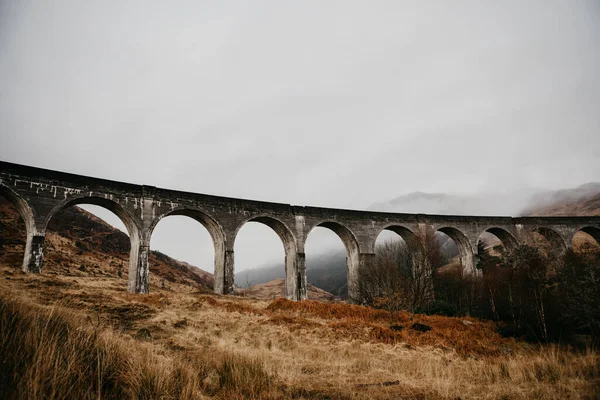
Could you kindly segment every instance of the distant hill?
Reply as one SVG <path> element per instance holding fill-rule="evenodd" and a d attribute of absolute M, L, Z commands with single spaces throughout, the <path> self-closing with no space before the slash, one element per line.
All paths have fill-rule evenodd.
<path fill-rule="evenodd" d="M 511 194 L 488 194 L 466 195 L 415 192 L 409 194 L 403 195 L 387 201 L 374 204 L 367 209 L 375 211 L 407 213 L 435 214 L 450 215 L 514 215 L 518 214 L 534 192 L 522 192 L 517 195 Z"/>
<path fill-rule="evenodd" d="M 468 215 L 510 215 L 514 216 L 529 215 L 545 215 L 540 212 L 550 215 L 597 215 L 599 208 L 593 199 L 600 195 L 600 182 L 592 182 L 570 189 L 553 190 L 545 191 L 523 190 L 516 194 L 512 193 L 479 194 L 475 195 L 462 195 L 416 192 L 400 196 L 385 202 L 373 204 L 369 209 L 376 211 L 408 213 Z M 583 204 L 588 200 L 590 204 Z"/>
<path fill-rule="evenodd" d="M 538 195 L 533 199 L 531 204 L 524 210 L 523 214 L 533 216 L 562 216 L 566 215 L 577 216 L 600 216 L 600 183 L 591 183 L 569 190 L 562 190 L 554 192 L 548 192 Z"/>
<path fill-rule="evenodd" d="M 58 213 L 50 222 L 46 236 L 43 269 L 44 273 L 72 276 L 116 276 L 122 278 L 125 286 L 127 281 L 130 241 L 127 235 L 90 213 L 78 207 L 70 207 Z M 149 258 L 150 265 L 151 291 L 154 284 L 167 287 L 171 284 L 183 284 L 204 292 L 212 291 L 214 280 L 212 274 L 153 250 Z M 25 242 L 25 226 L 18 213 L 6 200 L 0 197 L 0 263 L 20 268 L 22 264 Z"/>
<path fill-rule="evenodd" d="M 313 285 L 337 297 L 344 298 L 347 294 L 347 282 L 346 255 L 344 251 L 335 251 L 330 254 L 326 254 L 307 259 L 307 280 L 309 285 Z M 260 268 L 242 271 L 236 274 L 235 278 L 235 282 L 238 287 L 245 288 L 266 283 L 278 279 L 285 279 L 285 269 L 283 264 Z"/>
<path fill-rule="evenodd" d="M 255 285 L 249 288 L 238 289 L 237 293 L 243 296 L 266 300 L 270 300 L 281 297 L 285 297 L 285 282 L 284 278 L 279 278 L 264 283 Z M 308 284 L 308 298 L 312 300 L 327 301 L 334 300 L 335 296 L 330 293 L 325 291 L 310 284 Z"/>

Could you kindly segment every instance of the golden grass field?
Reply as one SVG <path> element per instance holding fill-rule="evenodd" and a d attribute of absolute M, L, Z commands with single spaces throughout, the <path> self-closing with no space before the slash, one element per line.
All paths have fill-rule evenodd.
<path fill-rule="evenodd" d="M 387 312 L 342 303 L 292 302 L 282 299 L 271 301 L 213 295 L 197 292 L 188 286 L 172 284 L 168 289 L 153 289 L 151 295 L 134 295 L 126 293 L 126 278 L 23 274 L 17 267 L 1 266 L 0 271 L 0 332 L 2 336 L 3 374 L 13 365 L 17 384 L 11 396 L 19 398 L 186 398 L 427 399 L 595 399 L 600 391 L 600 355 L 593 351 L 575 353 L 552 346 L 540 347 L 499 337 L 493 323 L 467 318 L 451 318 L 400 313 L 391 319 Z M 409 328 L 416 321 L 432 326 L 432 331 L 421 333 Z M 406 328 L 399 332 L 390 329 L 390 324 L 400 324 Z"/>
<path fill-rule="evenodd" d="M 7 240 L 0 250 L 0 398 L 35 399 L 197 399 L 201 398 L 248 399 L 600 399 L 600 355 L 595 351 L 576 352 L 554 346 L 539 346 L 500 337 L 493 322 L 462 318 L 400 314 L 340 303 L 311 301 L 297 302 L 210 294 L 206 284 L 211 275 L 171 259 L 151 255 L 150 295 L 128 295 L 127 286 L 127 238 L 111 227 L 78 208 L 58 221 L 57 231 L 47 232 L 43 274 L 37 275 L 20 272 L 24 248 L 24 227 L 15 210 L 0 202 L 0 231 Z M 415 321 L 431 326 L 433 330 L 423 333 L 409 329 Z M 269 297 L 282 289 L 278 285 L 268 292 Z M 405 327 L 400 331 L 389 329 L 393 324 Z"/>

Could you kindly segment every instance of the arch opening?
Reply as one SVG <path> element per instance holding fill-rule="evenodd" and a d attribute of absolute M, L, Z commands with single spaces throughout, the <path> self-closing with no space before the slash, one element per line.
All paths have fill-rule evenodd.
<path fill-rule="evenodd" d="M 401 307 L 411 311 L 424 306 L 433 298 L 433 290 L 431 268 L 426 252 L 421 239 L 409 229 L 402 226 L 388 226 L 379 233 L 375 240 L 375 259 L 371 265 L 365 265 L 360 271 L 360 297 L 365 304 L 376 305 L 392 301 L 397 305 L 399 292 L 402 303 Z"/>
<path fill-rule="evenodd" d="M 447 315 L 457 315 L 468 314 L 472 315 L 475 310 L 476 300 L 481 292 L 481 273 L 476 268 L 476 260 L 474 250 L 468 238 L 460 230 L 450 227 L 445 227 L 437 230 L 436 235 L 440 248 L 442 266 L 434 271 L 434 279 L 435 299 Z"/>
<path fill-rule="evenodd" d="M 82 197 L 78 197 L 62 203 L 53 208 L 47 216 L 44 225 L 47 226 L 54 217 L 60 212 L 71 207 L 80 205 L 87 206 L 96 206 L 111 212 L 113 214 L 122 222 L 131 238 L 140 239 L 137 226 L 132 216 L 118 203 L 109 199 L 101 197 L 91 197 L 86 196 Z"/>
<path fill-rule="evenodd" d="M 308 283 L 331 294 L 319 293 L 322 299 L 326 300 L 333 299 L 348 299 L 350 295 L 349 291 L 351 284 L 353 289 L 357 290 L 356 285 L 359 278 L 359 250 L 357 241 L 348 228 L 336 222 L 327 221 L 314 225 L 307 235 L 305 245 L 307 277 Z"/>
<path fill-rule="evenodd" d="M 132 246 L 132 240 L 139 240 L 138 232 L 132 218 L 116 203 L 109 200 L 105 201 L 86 198 L 80 198 L 65 203 L 51 211 L 46 220 L 44 250 L 44 271 L 50 274 L 116 279 L 126 286 L 131 269 L 131 263 L 137 264 L 137 252 L 133 258 L 135 250 Z"/>
<path fill-rule="evenodd" d="M 589 227 L 584 227 L 577 231 L 572 240 L 572 244 L 574 251 L 579 252 L 584 252 L 589 250 L 596 249 L 600 248 L 600 228 L 588 226 Z"/>
<path fill-rule="evenodd" d="M 499 258 L 505 253 L 514 249 L 518 246 L 516 239 L 507 231 L 501 228 L 493 227 L 485 230 L 478 239 L 477 246 L 477 254 L 479 258 L 479 265 L 483 270 L 486 265 L 496 264 L 499 262 Z"/>
<path fill-rule="evenodd" d="M 458 229 L 451 227 L 444 227 L 436 230 L 442 234 L 437 234 L 442 250 L 446 257 L 450 259 L 455 268 L 459 267 L 462 274 L 472 275 L 476 274 L 474 259 L 474 251 L 467 237 Z M 451 242 L 447 240 L 451 238 Z"/>
<path fill-rule="evenodd" d="M 296 266 L 296 249 L 294 236 L 284 223 L 272 217 L 264 216 L 257 216 L 246 221 L 239 226 L 235 235 L 234 246 L 236 265 L 235 281 L 237 286 L 242 288 L 245 294 L 255 297 L 282 297 L 293 298 L 297 296 L 295 292 Z M 270 281 L 268 286 L 262 285 Z"/>
<path fill-rule="evenodd" d="M 150 276 L 151 282 L 155 287 L 167 288 L 178 283 L 186 283 L 192 286 L 197 286 L 205 290 L 214 291 L 214 277 L 216 258 L 216 249 L 223 246 L 222 236 L 211 232 L 206 226 L 207 222 L 200 216 L 189 213 L 174 213 L 160 219 L 152 228 L 150 239 L 150 266 L 156 272 Z M 152 282 L 153 278 L 157 282 Z"/>
<path fill-rule="evenodd" d="M 415 278 L 422 270 L 426 255 L 422 240 L 408 228 L 397 225 L 393 225 L 384 228 L 376 237 L 374 246 L 375 252 L 375 264 L 392 266 L 392 264 L 396 264 L 403 276 Z"/>
<path fill-rule="evenodd" d="M 550 228 L 544 227 L 540 227 L 533 229 L 531 237 L 529 241 L 530 244 L 537 247 L 547 255 L 564 253 L 567 249 L 567 244 L 560 234 L 556 231 Z"/>

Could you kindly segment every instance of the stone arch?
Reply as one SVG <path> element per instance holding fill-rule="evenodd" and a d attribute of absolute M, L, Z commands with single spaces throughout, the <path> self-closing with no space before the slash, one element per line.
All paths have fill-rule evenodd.
<path fill-rule="evenodd" d="M 285 223 L 278 219 L 274 217 L 266 215 L 259 215 L 250 218 L 244 221 L 238 225 L 235 231 L 235 236 L 244 225 L 249 222 L 258 222 L 267 226 L 268 226 L 279 236 L 282 241 L 286 255 L 287 255 L 289 251 L 296 251 L 296 240 L 294 235 L 289 227 Z"/>
<path fill-rule="evenodd" d="M 457 228 L 447 226 L 436 229 L 441 232 L 449 236 L 457 245 L 463 269 L 463 273 L 470 275 L 476 275 L 475 258 L 475 252 L 467 236 Z"/>
<path fill-rule="evenodd" d="M 35 223 L 34 212 L 25 199 L 18 194 L 10 188 L 4 184 L 0 183 L 0 195 L 6 199 L 16 208 L 20 215 L 23 219 L 27 230 L 27 234 L 35 232 L 36 228 Z"/>
<path fill-rule="evenodd" d="M 33 246 L 34 236 L 37 232 L 37 227 L 35 223 L 35 215 L 33 210 L 24 198 L 7 186 L 1 183 L 0 184 L 0 196 L 4 197 L 17 211 L 23 220 L 26 228 L 26 241 L 23 258 L 22 270 L 26 272 L 30 272 L 30 266 L 32 263 L 32 256 L 36 257 L 33 250 Z M 39 261 L 34 263 L 36 266 L 32 268 L 33 272 L 39 272 L 39 267 L 41 267 L 41 261 L 42 253 L 38 253 Z"/>
<path fill-rule="evenodd" d="M 319 227 L 323 227 L 328 229 L 334 232 L 342 241 L 348 252 L 359 254 L 360 250 L 359 246 L 359 242 L 355 234 L 348 228 L 344 225 L 336 221 L 326 220 L 328 221 L 322 221 L 313 225 L 306 235 L 306 238 L 314 228 Z"/>
<path fill-rule="evenodd" d="M 148 234 L 148 239 L 150 239 L 156 227 L 161 220 L 170 216 L 186 216 L 198 222 L 206 228 L 213 241 L 215 248 L 215 254 L 223 249 L 226 239 L 225 232 L 222 226 L 212 217 L 207 213 L 197 208 L 180 208 L 165 213 L 154 219 L 154 220 L 150 226 Z"/>
<path fill-rule="evenodd" d="M 502 243 L 505 249 L 509 251 L 517 247 L 518 246 L 518 242 L 514 236 L 511 233 L 504 229 L 499 227 L 490 227 L 480 234 L 478 238 L 478 242 L 481 241 L 481 237 L 485 232 L 490 233 L 497 237 Z"/>
<path fill-rule="evenodd" d="M 586 226 L 581 228 L 577 230 L 585 233 L 589 235 L 600 245 L 600 227 Z"/>
<path fill-rule="evenodd" d="M 357 301 L 359 297 L 359 279 L 360 257 L 360 249 L 359 242 L 355 234 L 348 228 L 342 224 L 336 221 L 327 220 L 314 224 L 306 234 L 305 239 L 306 239 L 315 227 L 323 227 L 332 231 L 340 238 L 346 249 L 347 283 L 348 281 L 348 298 L 352 301 Z"/>
<path fill-rule="evenodd" d="M 427 235 L 420 236 L 416 234 L 410 229 L 404 226 L 397 224 L 389 224 L 380 230 L 375 237 L 372 248 L 376 248 L 375 243 L 383 231 L 390 231 L 395 233 L 403 239 L 408 249 L 410 256 L 408 264 L 410 268 L 408 272 L 416 285 L 423 285 L 429 296 L 434 297 L 434 292 L 432 276 L 433 271 L 430 261 L 427 257 L 426 248 Z"/>
<path fill-rule="evenodd" d="M 70 198 L 54 206 L 44 219 L 43 227 L 44 231 L 51 219 L 60 211 L 69 207 L 84 204 L 95 205 L 107 209 L 116 215 L 123 223 L 127 229 L 130 238 L 142 239 L 137 222 L 134 216 L 129 213 L 125 208 L 116 201 L 106 198 L 98 196 L 79 196 L 81 197 Z"/>
<path fill-rule="evenodd" d="M 288 299 L 299 300 L 306 297 L 305 291 L 306 285 L 306 277 L 304 271 L 299 271 L 298 264 L 296 238 L 288 226 L 280 220 L 274 217 L 266 215 L 257 215 L 245 220 L 236 227 L 233 243 L 234 242 L 240 229 L 249 222 L 257 222 L 265 225 L 269 227 L 278 235 L 282 242 L 284 249 L 285 258 L 284 262 L 286 281 L 286 296 Z"/>
<path fill-rule="evenodd" d="M 106 209 L 114 213 L 123 223 L 127 229 L 130 240 L 130 252 L 128 272 L 128 291 L 134 293 L 148 293 L 148 268 L 149 246 L 145 245 L 146 238 L 142 236 L 141 230 L 135 218 L 121 205 L 117 202 L 107 198 L 96 196 L 80 196 L 63 201 L 57 205 L 45 216 L 43 228 L 45 230 L 50 221 L 58 212 L 69 207 L 81 204 L 86 204 L 95 205 Z"/>
<path fill-rule="evenodd" d="M 395 224 L 389 224 L 381 229 L 375 236 L 373 241 L 372 248 L 375 248 L 375 243 L 380 234 L 384 231 L 391 231 L 397 234 L 404 240 L 411 251 L 416 251 L 419 255 L 423 255 L 424 251 L 423 244 L 417 235 L 411 230 L 401 225 Z"/>
<path fill-rule="evenodd" d="M 229 293 L 225 287 L 233 285 L 233 282 L 225 282 L 226 270 L 225 272 L 226 244 L 227 238 L 224 230 L 220 223 L 206 212 L 198 208 L 192 207 L 183 207 L 174 209 L 164 213 L 153 220 L 148 230 L 148 245 L 150 245 L 152 236 L 156 227 L 162 220 L 171 216 L 183 216 L 188 217 L 201 224 L 206 229 L 210 236 L 214 247 L 213 269 L 214 285 L 214 292 L 220 294 Z"/>
<path fill-rule="evenodd" d="M 533 229 L 533 232 L 536 232 L 543 236 L 551 245 L 553 250 L 557 249 L 561 252 L 565 252 L 569 246 L 565 240 L 556 230 L 546 227 L 537 227 Z"/>

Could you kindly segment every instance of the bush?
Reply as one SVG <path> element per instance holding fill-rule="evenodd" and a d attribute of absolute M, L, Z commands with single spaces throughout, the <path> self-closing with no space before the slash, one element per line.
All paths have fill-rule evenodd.
<path fill-rule="evenodd" d="M 428 315 L 439 315 L 444 316 L 453 317 L 457 315 L 457 311 L 454 305 L 440 300 L 434 300 L 425 306 L 416 310 L 416 313 L 420 313 Z"/>

